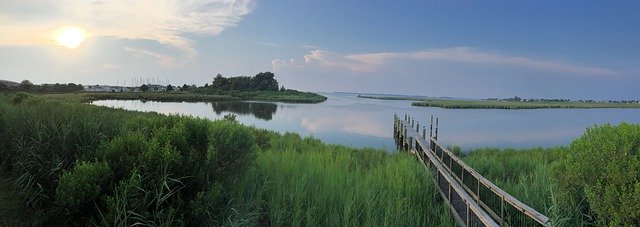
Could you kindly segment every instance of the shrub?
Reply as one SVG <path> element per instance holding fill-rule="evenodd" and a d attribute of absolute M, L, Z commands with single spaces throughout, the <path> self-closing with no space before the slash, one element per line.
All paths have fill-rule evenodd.
<path fill-rule="evenodd" d="M 207 178 L 219 179 L 223 185 L 232 183 L 236 180 L 238 176 L 242 175 L 244 172 L 253 161 L 258 148 L 255 142 L 255 138 L 249 129 L 237 123 L 226 121 L 217 121 L 213 123 L 211 131 L 211 144 L 207 156 L 207 172 L 211 174 Z"/>
<path fill-rule="evenodd" d="M 138 133 L 133 133 L 125 135 L 117 137 L 100 147 L 99 159 L 109 163 L 113 171 L 114 179 L 122 179 L 129 175 L 138 163 L 137 161 L 139 154 L 149 149 L 148 145 L 142 134 Z"/>
<path fill-rule="evenodd" d="M 585 133 L 571 144 L 571 148 L 560 152 L 560 157 L 553 167 L 553 173 L 557 183 L 563 188 L 565 198 L 575 202 L 586 200 L 589 208 L 596 214 L 599 222 L 606 223 L 610 225 L 635 225 L 640 224 L 640 174 L 640 125 L 633 125 L 623 123 L 617 126 L 605 125 L 588 128 Z"/>
<path fill-rule="evenodd" d="M 84 214 L 91 214 L 95 207 L 94 203 L 100 203 L 99 199 L 108 189 L 105 188 L 111 185 L 110 184 L 111 175 L 109 165 L 105 162 L 98 162 L 94 163 L 82 162 L 77 164 L 71 171 L 66 172 L 60 177 L 58 186 L 56 190 L 56 202 L 64 209 L 73 214 L 84 216 Z"/>
<path fill-rule="evenodd" d="M 31 95 L 27 93 L 24 92 L 20 92 L 14 96 L 13 101 L 12 99 L 13 104 L 19 104 L 28 99 Z"/>

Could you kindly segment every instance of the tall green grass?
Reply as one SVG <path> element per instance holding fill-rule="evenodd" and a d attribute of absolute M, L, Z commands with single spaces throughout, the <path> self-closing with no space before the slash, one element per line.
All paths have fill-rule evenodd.
<path fill-rule="evenodd" d="M 569 149 L 564 147 L 555 148 L 507 149 L 486 148 L 473 150 L 463 157 L 463 161 L 497 186 L 529 206 L 549 217 L 554 226 L 562 226 L 589 225 L 593 223 L 593 219 L 581 208 L 581 204 L 568 201 L 559 196 L 562 189 L 552 174 L 552 166 L 558 159 L 558 152 Z"/>
<path fill-rule="evenodd" d="M 243 207 L 241 214 L 257 219 L 259 223 L 279 226 L 283 225 L 362 226 L 384 225 L 389 226 L 453 226 L 449 212 L 441 201 L 427 171 L 413 157 L 406 154 L 388 154 L 383 151 L 366 149 L 355 149 L 338 146 L 328 146 L 315 139 L 308 138 L 302 139 L 297 134 L 286 134 L 273 140 L 271 149 L 259 154 L 254 166 L 243 180 L 243 185 L 237 193 L 235 198 L 242 204 L 246 204 L 242 200 L 248 198 L 259 201 L 248 207 Z M 244 221 L 250 218 L 239 218 Z"/>
<path fill-rule="evenodd" d="M 11 182 L 0 186 L 0 192 L 10 195 L 0 197 L 2 219 L 0 223 L 34 225 L 161 225 L 170 226 L 199 225 L 452 225 L 452 219 L 437 195 L 434 187 L 429 179 L 429 173 L 412 158 L 403 154 L 388 154 L 382 151 L 327 145 L 310 138 L 303 139 L 294 134 L 282 135 L 269 131 L 246 127 L 232 121 L 211 121 L 188 117 L 170 116 L 113 109 L 69 102 L 52 101 L 26 94 L 0 96 L 0 159 L 1 167 L 0 182 Z M 26 210 L 18 214 L 14 210 Z"/>

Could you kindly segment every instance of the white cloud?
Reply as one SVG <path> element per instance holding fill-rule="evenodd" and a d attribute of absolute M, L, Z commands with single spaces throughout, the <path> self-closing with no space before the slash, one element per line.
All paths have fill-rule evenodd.
<path fill-rule="evenodd" d="M 59 0 L 54 1 L 42 0 L 4 0 L 0 12 L 0 18 L 3 22 L 0 26 L 0 45 L 43 45 L 52 43 L 50 33 L 66 25 L 74 25 L 86 29 L 93 36 L 151 40 L 182 50 L 187 58 L 191 58 L 197 55 L 191 40 L 185 36 L 189 34 L 210 35 L 217 35 L 227 28 L 234 26 L 241 21 L 243 16 L 251 12 L 255 3 L 254 0 L 127 0 L 93 1 Z"/>
<path fill-rule="evenodd" d="M 612 75 L 616 73 L 614 70 L 606 68 L 576 65 L 566 63 L 534 59 L 525 57 L 505 55 L 494 53 L 484 52 L 468 47 L 456 47 L 452 48 L 410 52 L 388 52 L 346 55 L 342 55 L 323 50 L 314 50 L 304 56 L 305 63 L 311 65 L 318 65 L 323 67 L 346 70 L 353 72 L 377 72 L 382 67 L 390 64 L 395 61 L 422 61 L 426 62 L 436 60 L 443 60 L 455 62 L 466 63 L 501 65 L 539 70 L 558 73 L 565 73 L 581 75 L 591 75 L 600 76 Z M 279 61 L 271 65 L 275 68 L 292 66 L 296 64 Z"/>
<path fill-rule="evenodd" d="M 303 45 L 300 47 L 306 48 L 304 49 L 317 50 L 326 50 L 328 49 L 315 45 Z"/>
<path fill-rule="evenodd" d="M 102 67 L 103 68 L 107 70 L 110 70 L 122 68 L 120 67 L 122 66 L 110 63 L 106 63 L 108 64 L 103 64 Z"/>
<path fill-rule="evenodd" d="M 262 42 L 261 44 L 266 46 L 275 47 L 281 47 L 281 45 L 273 43 L 267 42 Z"/>
<path fill-rule="evenodd" d="M 158 63 L 168 67 L 174 66 L 176 62 L 174 58 L 170 56 L 164 55 L 150 51 L 142 49 L 140 49 L 129 47 L 125 47 L 125 50 L 134 54 L 134 56 L 138 57 L 147 56 L 153 57 Z"/>

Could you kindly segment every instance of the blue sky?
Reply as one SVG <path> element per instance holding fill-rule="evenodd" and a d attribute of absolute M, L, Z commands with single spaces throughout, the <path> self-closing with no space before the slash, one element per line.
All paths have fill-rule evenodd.
<path fill-rule="evenodd" d="M 99 1 L 90 3 L 68 0 L 53 1 L 43 0 L 5 0 L 0 8 L 0 78 L 19 81 L 25 78 L 37 83 L 76 82 L 87 84 L 131 84 L 135 78 L 159 78 L 174 84 L 203 84 L 211 81 L 213 75 L 220 73 L 227 76 L 252 75 L 262 71 L 273 71 L 281 84 L 288 88 L 316 91 L 343 91 L 482 98 L 493 97 L 567 98 L 578 99 L 640 99 L 637 87 L 640 81 L 640 1 L 393 1 L 193 0 L 189 1 L 167 0 Z M 87 32 L 88 38 L 73 50 L 54 42 L 56 31 L 66 26 L 78 26 Z"/>

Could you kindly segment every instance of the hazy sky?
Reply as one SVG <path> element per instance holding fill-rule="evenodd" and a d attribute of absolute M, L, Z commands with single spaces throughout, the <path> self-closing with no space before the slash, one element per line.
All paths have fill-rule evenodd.
<path fill-rule="evenodd" d="M 17 81 L 28 79 L 36 83 L 74 82 L 85 84 L 131 84 L 134 78 L 160 78 L 174 84 L 209 84 L 215 74 L 220 73 L 226 76 L 253 75 L 262 71 L 273 71 L 281 84 L 288 88 L 316 91 L 344 91 L 483 98 L 520 96 L 530 98 L 613 99 L 640 99 L 640 1 L 424 1 L 402 1 L 274 0 L 264 1 L 242 0 L 106 0 L 88 1 L 66 0 L 1 0 L 0 5 L 0 78 Z M 63 28 L 70 26 L 87 36 L 85 42 Z M 62 44 L 79 39 L 79 47 L 72 49 Z"/>

